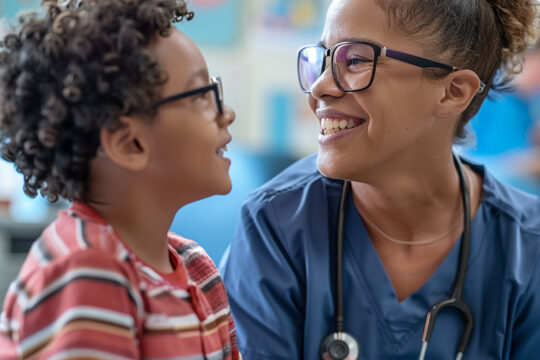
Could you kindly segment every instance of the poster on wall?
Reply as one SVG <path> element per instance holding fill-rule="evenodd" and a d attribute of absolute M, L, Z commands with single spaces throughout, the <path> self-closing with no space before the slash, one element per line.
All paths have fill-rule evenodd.
<path fill-rule="evenodd" d="M 191 21 L 183 21 L 177 24 L 177 28 L 185 33 L 199 45 L 208 46 L 228 46 L 240 43 L 243 10 L 241 5 L 243 0 L 191 0 L 187 2 L 188 4 L 188 9 L 196 14 Z"/>
<path fill-rule="evenodd" d="M 302 38 L 318 38 L 322 30 L 324 19 L 330 0 L 258 0 L 257 19 L 257 27 L 260 36 L 267 37 L 295 39 Z"/>

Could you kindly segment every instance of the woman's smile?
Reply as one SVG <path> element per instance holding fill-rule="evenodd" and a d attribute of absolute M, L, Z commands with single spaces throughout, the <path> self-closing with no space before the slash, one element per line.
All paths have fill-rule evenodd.
<path fill-rule="evenodd" d="M 356 132 L 360 129 L 364 128 L 367 121 L 367 116 L 359 117 L 335 110 L 329 109 L 317 109 L 316 113 L 319 120 L 320 127 L 319 142 L 321 145 L 330 143 L 337 140 L 342 137 Z"/>

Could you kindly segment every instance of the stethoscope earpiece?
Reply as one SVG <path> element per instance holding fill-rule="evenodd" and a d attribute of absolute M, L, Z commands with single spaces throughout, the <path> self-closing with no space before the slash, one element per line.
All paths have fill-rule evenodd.
<path fill-rule="evenodd" d="M 358 359 L 359 353 L 359 346 L 357 341 L 351 334 L 344 332 L 336 332 L 327 336 L 324 340 L 321 345 L 320 353 L 323 360 L 354 360 Z"/>

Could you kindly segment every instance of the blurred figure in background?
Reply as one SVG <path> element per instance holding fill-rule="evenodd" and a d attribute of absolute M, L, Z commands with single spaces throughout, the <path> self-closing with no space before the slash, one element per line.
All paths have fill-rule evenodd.
<path fill-rule="evenodd" d="M 523 68 L 523 72 L 519 74 L 504 93 L 491 93 L 484 103 L 476 116 L 471 121 L 470 126 L 471 132 L 469 140 L 465 142 L 461 148 L 464 154 L 473 159 L 484 163 L 498 176 L 503 180 L 521 189 L 540 195 L 540 158 L 538 148 L 540 144 L 540 43 L 536 42 L 526 53 Z"/>
<path fill-rule="evenodd" d="M 524 99 L 528 105 L 529 113 L 534 125 L 533 128 L 533 135 L 532 137 L 533 143 L 536 147 L 540 147 L 540 41 L 538 41 L 526 55 L 524 65 L 523 71 L 517 79 L 517 91 Z"/>
<path fill-rule="evenodd" d="M 21 16 L 15 32 L 4 36 L 0 46 L 0 147 L 2 156 L 24 176 L 24 191 L 33 198 L 39 193 L 54 202 L 61 197 L 73 202 L 35 241 L 16 280 L 10 286 L 0 318 L 0 359 L 101 358 L 116 359 L 165 358 L 204 358 L 239 359 L 234 328 L 224 287 L 213 262 L 195 242 L 167 232 L 178 209 L 189 203 L 216 194 L 227 194 L 232 189 L 229 174 L 230 160 L 223 155 L 231 138 L 228 129 L 236 114 L 223 103 L 221 78 L 210 78 L 204 57 L 196 45 L 185 35 L 172 27 L 172 23 L 193 16 L 183 0 L 76 0 L 70 1 L 45 1 L 40 10 Z"/>

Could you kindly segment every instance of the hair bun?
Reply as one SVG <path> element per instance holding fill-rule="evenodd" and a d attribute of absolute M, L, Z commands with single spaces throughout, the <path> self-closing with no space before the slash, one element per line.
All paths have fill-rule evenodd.
<path fill-rule="evenodd" d="M 537 16 L 538 4 L 535 0 L 487 0 L 493 9 L 495 13 L 498 24 L 502 47 L 502 60 L 506 71 L 510 74 L 520 73 L 522 67 L 522 54 L 531 45 L 536 41 L 538 34 L 538 20 Z M 529 11 L 533 9 L 536 11 Z"/>

